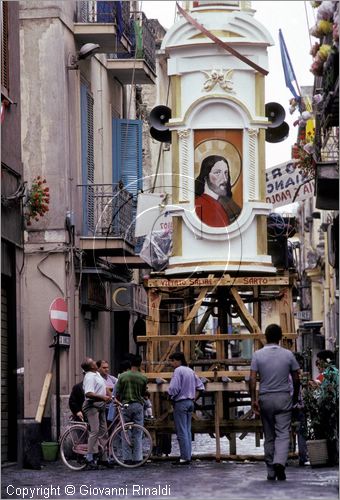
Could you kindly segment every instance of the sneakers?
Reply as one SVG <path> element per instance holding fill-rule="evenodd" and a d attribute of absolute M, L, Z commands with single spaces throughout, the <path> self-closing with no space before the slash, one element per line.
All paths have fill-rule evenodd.
<path fill-rule="evenodd" d="M 308 461 L 299 461 L 299 466 L 310 466 L 310 462 Z"/>
<path fill-rule="evenodd" d="M 174 462 L 172 462 L 172 465 L 180 466 L 185 465 L 190 465 L 191 463 L 191 461 L 189 460 L 181 460 L 183 459 L 179 460 Z"/>
<path fill-rule="evenodd" d="M 281 464 L 274 464 L 274 469 L 277 480 L 286 480 L 285 467 Z"/>

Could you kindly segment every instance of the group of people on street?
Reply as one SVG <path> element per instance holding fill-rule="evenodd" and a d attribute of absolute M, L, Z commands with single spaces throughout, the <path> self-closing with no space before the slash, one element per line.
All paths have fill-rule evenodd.
<path fill-rule="evenodd" d="M 308 458 L 305 437 L 302 431 L 305 417 L 303 410 L 303 397 L 300 384 L 301 360 L 297 355 L 279 345 L 282 338 L 282 328 L 276 324 L 271 324 L 265 329 L 266 345 L 254 352 L 251 361 L 249 385 L 252 409 L 255 415 L 261 418 L 263 427 L 265 460 L 267 471 L 267 480 L 286 480 L 286 467 L 291 439 L 291 425 L 293 412 L 298 422 L 297 433 L 300 465 L 308 464 Z M 152 418 L 152 407 L 147 387 L 147 378 L 140 370 L 142 360 L 139 355 L 129 355 L 129 359 L 123 362 L 118 379 L 109 374 L 109 365 L 105 360 L 96 361 L 87 357 L 81 366 L 85 374 L 83 382 L 75 385 L 72 390 L 69 401 L 69 405 L 75 419 L 80 420 L 86 419 L 90 428 L 86 460 L 88 468 L 97 468 L 99 464 L 111 467 L 112 463 L 106 454 L 104 445 L 102 454 L 99 458 L 99 445 L 107 441 L 107 421 L 112 421 L 113 395 L 124 405 L 122 409 L 124 420 L 144 426 L 144 418 Z M 169 357 L 169 363 L 174 369 L 168 390 L 168 395 L 173 406 L 173 415 L 176 435 L 179 444 L 180 456 L 172 465 L 189 465 L 192 458 L 192 439 L 191 424 L 195 401 L 205 393 L 204 384 L 197 375 L 188 365 L 183 352 L 174 352 Z M 125 450 L 126 462 L 131 465 L 141 461 L 141 436 L 135 436 L 135 450 Z M 321 351 L 318 355 L 317 365 L 321 374 L 311 384 L 322 385 L 324 360 L 334 359 L 332 351 Z M 259 390 L 256 389 L 259 378 Z"/>
<path fill-rule="evenodd" d="M 141 356 L 130 354 L 128 359 L 121 364 L 121 372 L 118 379 L 109 373 L 108 361 L 102 360 L 96 362 L 91 358 L 86 358 L 81 366 L 84 373 L 83 382 L 76 384 L 72 389 L 69 400 L 69 406 L 75 420 L 87 420 L 89 428 L 88 450 L 86 456 L 87 469 L 97 469 L 100 464 L 108 467 L 113 467 L 113 460 L 107 456 L 106 447 L 108 428 L 107 424 L 115 419 L 113 398 L 117 398 L 123 405 L 128 403 L 128 406 L 122 408 L 124 420 L 138 424 L 143 425 L 144 421 L 144 410 L 149 416 L 150 412 L 150 402 L 147 396 L 147 378 L 140 372 Z M 134 450 L 125 450 L 127 463 L 133 463 L 141 460 L 141 436 L 136 436 Z M 102 452 L 99 457 L 99 448 Z"/>

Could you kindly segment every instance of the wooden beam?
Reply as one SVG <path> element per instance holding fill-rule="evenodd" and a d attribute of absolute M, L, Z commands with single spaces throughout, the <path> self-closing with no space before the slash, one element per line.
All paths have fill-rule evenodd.
<path fill-rule="evenodd" d="M 160 306 L 162 295 L 160 292 L 149 289 L 148 294 L 149 316 L 146 321 L 146 330 L 147 334 L 154 337 L 158 337 L 160 322 Z M 146 361 L 152 360 L 158 357 L 157 354 L 158 348 L 157 344 L 148 343 L 147 346 Z M 148 365 L 148 369 L 152 368 Z"/>
<path fill-rule="evenodd" d="M 198 311 L 201 306 L 203 300 L 209 289 L 208 287 L 204 287 L 201 291 L 194 305 L 189 313 L 187 317 L 181 325 L 178 332 L 175 336 L 171 336 L 174 342 L 161 357 L 160 362 L 164 361 L 173 353 L 180 342 L 180 340 L 176 341 L 179 337 L 183 337 L 188 338 L 187 332 L 192 321 L 195 317 Z M 154 368 L 156 371 L 160 371 L 162 368 L 161 364 Z M 159 336 L 159 338 L 165 336 Z M 190 339 L 191 341 L 191 334 Z"/>
<path fill-rule="evenodd" d="M 242 432 L 246 431 L 251 432 L 258 432 L 262 430 L 262 425 L 261 421 L 257 419 L 241 420 L 231 420 L 220 420 L 219 424 L 220 434 L 222 435 L 231 432 Z M 214 419 L 206 419 L 202 420 L 192 419 L 192 431 L 196 433 L 209 433 L 213 432 L 214 426 Z M 172 420 L 158 422 L 157 419 L 150 421 L 145 421 L 145 425 L 148 430 L 153 430 L 168 431 L 173 433 L 175 432 L 174 423 Z"/>
<path fill-rule="evenodd" d="M 224 377 L 228 377 L 233 379 L 238 378 L 244 378 L 250 375 L 250 370 L 236 370 L 232 371 L 220 370 L 212 371 L 195 371 L 195 373 L 198 377 L 213 378 Z M 173 372 L 147 372 L 143 373 L 149 380 L 158 378 L 167 379 L 171 379 Z"/>
<path fill-rule="evenodd" d="M 280 277 L 274 276 L 262 277 L 264 276 L 256 277 L 232 277 L 228 275 L 225 275 L 219 278 L 210 277 L 202 278 L 179 278 L 175 279 L 157 278 L 144 280 L 144 286 L 150 288 L 154 287 L 159 288 L 168 288 L 197 287 L 230 286 L 251 287 L 255 285 L 258 286 L 280 286 L 289 284 L 289 276 L 284 276 Z"/>
<path fill-rule="evenodd" d="M 215 423 L 215 430 L 216 452 L 216 461 L 220 463 L 221 457 L 220 436 L 220 417 L 222 410 L 222 393 L 220 392 L 215 392 L 215 419 L 214 417 Z"/>
<path fill-rule="evenodd" d="M 209 342 L 230 340 L 258 340 L 265 341 L 265 335 L 261 333 L 251 333 L 247 334 L 219 334 L 221 335 L 210 334 L 173 335 L 145 336 L 137 336 L 137 342 L 152 342 L 169 341 L 175 343 L 175 348 L 179 343 L 180 341 L 186 339 L 192 341 L 200 341 L 204 342 L 207 341 Z M 282 337 L 289 339 L 293 339 L 297 338 L 298 334 L 294 333 L 284 333 Z M 214 363 L 214 360 L 211 361 Z"/>
<path fill-rule="evenodd" d="M 196 329 L 196 333 L 200 333 L 202 332 L 205 325 L 213 310 L 213 308 L 212 307 L 208 307 L 199 323 L 199 324 Z"/>
<path fill-rule="evenodd" d="M 242 381 L 238 382 L 235 381 L 226 383 L 220 382 L 207 382 L 205 385 L 205 390 L 207 393 L 210 392 L 220 391 L 227 392 L 240 392 L 249 393 L 249 386 L 248 382 Z M 148 388 L 149 392 L 156 393 L 167 393 L 169 387 L 169 383 L 157 384 L 152 382 L 148 382 Z"/>
<path fill-rule="evenodd" d="M 230 292 L 236 303 L 239 310 L 240 316 L 246 326 L 250 332 L 259 333 L 261 333 L 261 330 L 259 326 L 256 322 L 252 315 L 249 312 L 244 303 L 239 295 L 237 290 L 235 287 L 231 287 Z"/>
<path fill-rule="evenodd" d="M 51 384 L 52 378 L 52 373 L 50 372 L 45 375 L 45 377 L 42 389 L 38 406 L 36 414 L 35 419 L 37 422 L 41 423 L 44 412 L 49 390 Z"/>

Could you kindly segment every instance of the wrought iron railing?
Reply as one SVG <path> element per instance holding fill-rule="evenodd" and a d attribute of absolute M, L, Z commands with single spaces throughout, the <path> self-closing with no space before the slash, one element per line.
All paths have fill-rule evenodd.
<path fill-rule="evenodd" d="M 83 214 L 83 235 L 115 237 L 121 238 L 131 245 L 135 245 L 135 225 L 136 201 L 131 193 L 126 190 L 119 184 L 90 184 L 77 186 L 82 190 Z"/>
<path fill-rule="evenodd" d="M 109 58 L 129 58 L 144 59 L 149 66 L 155 71 L 156 64 L 155 57 L 155 37 L 151 22 L 147 18 L 143 12 L 137 11 L 130 11 L 130 1 L 119 2 L 111 1 L 94 1 L 77 1 L 77 22 L 90 23 L 112 23 L 116 25 L 117 31 L 117 36 L 124 35 L 129 42 L 131 48 L 130 52 L 116 52 L 108 55 Z"/>
<path fill-rule="evenodd" d="M 82 0 L 77 2 L 77 17 L 76 21 L 82 23 L 112 23 L 116 25 L 118 29 L 117 31 L 124 34 L 131 42 L 132 34 L 133 36 L 130 20 L 130 1 L 124 1 L 120 2 L 114 1 L 95 0 L 85 1 Z"/>

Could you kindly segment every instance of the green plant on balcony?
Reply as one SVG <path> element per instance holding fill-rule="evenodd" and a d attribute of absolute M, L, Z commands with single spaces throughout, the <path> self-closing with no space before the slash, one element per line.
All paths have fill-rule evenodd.
<path fill-rule="evenodd" d="M 314 178 L 316 173 L 316 163 L 313 156 L 314 150 L 314 145 L 313 141 L 314 137 L 314 132 L 308 131 L 309 132 L 302 131 L 299 136 L 296 143 L 292 146 L 292 158 L 296 160 L 296 166 L 301 172 L 305 178 Z"/>
<path fill-rule="evenodd" d="M 49 188 L 46 184 L 46 179 L 42 179 L 41 176 L 38 176 L 33 179 L 31 187 L 27 192 L 26 199 L 24 203 L 24 214 L 25 220 L 27 225 L 30 226 L 33 220 L 35 221 L 39 221 L 39 218 L 44 216 L 49 210 L 49 201 L 50 199 Z"/>

